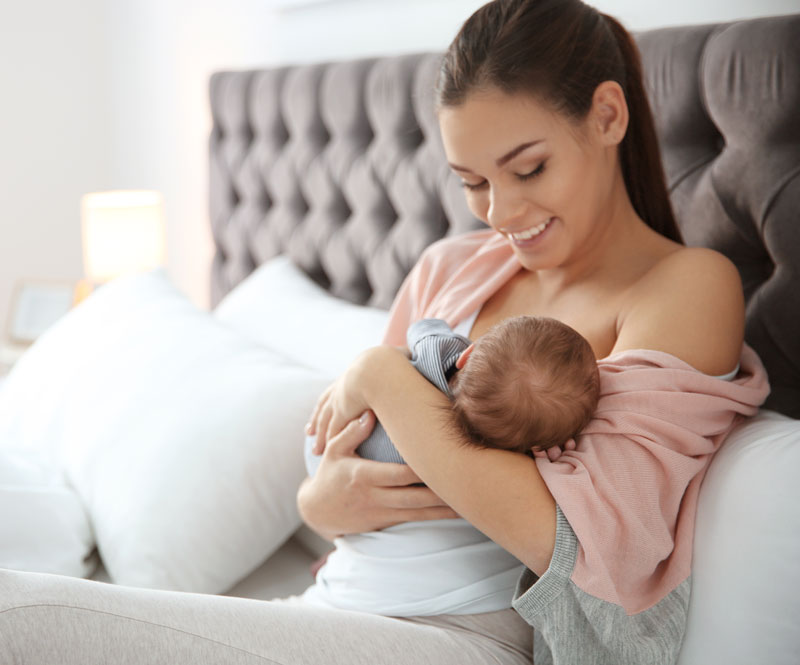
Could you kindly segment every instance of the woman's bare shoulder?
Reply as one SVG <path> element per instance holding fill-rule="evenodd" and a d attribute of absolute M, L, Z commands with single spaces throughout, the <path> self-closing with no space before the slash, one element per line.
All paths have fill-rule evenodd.
<path fill-rule="evenodd" d="M 613 352 L 637 348 L 655 349 L 669 353 L 683 360 L 703 372 L 716 375 L 726 373 L 734 368 L 739 358 L 743 339 L 745 310 L 741 281 L 736 267 L 723 255 L 709 248 L 681 248 L 664 254 L 642 277 L 631 291 L 617 325 L 617 340 Z"/>

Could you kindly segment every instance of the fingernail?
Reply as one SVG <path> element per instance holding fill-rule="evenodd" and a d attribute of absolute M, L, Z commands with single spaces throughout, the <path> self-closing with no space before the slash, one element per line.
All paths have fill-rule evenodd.
<path fill-rule="evenodd" d="M 304 429 L 306 434 L 310 434 L 311 432 L 311 423 L 309 422 L 308 421 L 305 425 Z"/>
<path fill-rule="evenodd" d="M 361 415 L 359 419 L 359 423 L 362 425 L 366 424 L 366 423 L 368 419 L 368 412 L 366 411 L 361 414 Z"/>

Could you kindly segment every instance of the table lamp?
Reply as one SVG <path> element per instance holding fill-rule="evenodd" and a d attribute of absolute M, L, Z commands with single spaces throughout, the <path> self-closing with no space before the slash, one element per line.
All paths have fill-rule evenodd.
<path fill-rule="evenodd" d="M 93 288 L 123 275 L 150 270 L 164 264 L 165 257 L 165 238 L 162 196 L 159 192 L 141 190 L 120 190 L 90 193 L 83 196 L 81 202 L 83 257 L 85 278 L 76 294 L 76 301 L 82 300 Z"/>

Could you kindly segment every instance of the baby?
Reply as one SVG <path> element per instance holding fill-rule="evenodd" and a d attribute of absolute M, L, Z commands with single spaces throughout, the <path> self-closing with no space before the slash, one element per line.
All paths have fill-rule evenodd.
<path fill-rule="evenodd" d="M 582 430 L 591 418 L 597 404 L 599 393 L 599 379 L 595 356 L 588 342 L 569 326 L 550 318 L 521 316 L 505 320 L 494 326 L 474 343 L 453 331 L 443 320 L 426 318 L 411 325 L 406 336 L 412 364 L 432 383 L 450 397 L 456 421 L 468 440 L 477 445 L 521 452 L 542 451 L 562 445 Z M 405 463 L 378 422 L 373 431 L 357 450 L 360 456 L 378 461 Z M 306 463 L 310 474 L 314 473 L 321 458 L 310 454 L 316 437 L 306 437 Z"/>

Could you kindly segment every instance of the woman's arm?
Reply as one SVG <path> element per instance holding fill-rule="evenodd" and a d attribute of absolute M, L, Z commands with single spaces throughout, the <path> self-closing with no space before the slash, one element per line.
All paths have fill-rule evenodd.
<path fill-rule="evenodd" d="M 541 576 L 547 568 L 554 549 L 556 525 L 555 501 L 543 481 L 533 459 L 521 454 L 501 450 L 480 448 L 469 444 L 461 438 L 452 424 L 447 397 L 426 380 L 409 362 L 407 358 L 391 346 L 370 349 L 358 359 L 343 378 L 339 390 L 335 410 L 345 416 L 358 413 L 369 405 L 404 458 L 422 480 L 459 514 Z M 392 377 L 391 383 L 385 380 L 386 375 Z"/>

